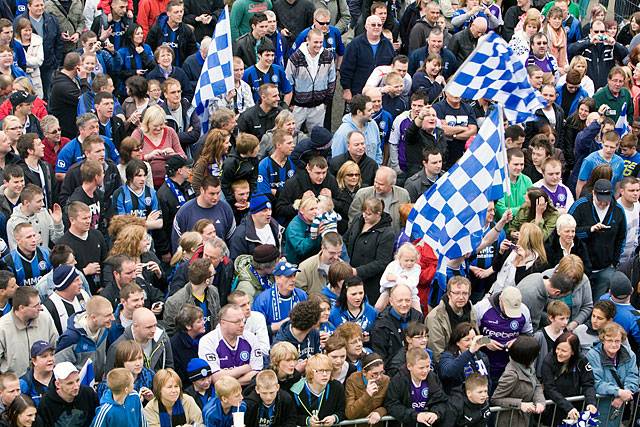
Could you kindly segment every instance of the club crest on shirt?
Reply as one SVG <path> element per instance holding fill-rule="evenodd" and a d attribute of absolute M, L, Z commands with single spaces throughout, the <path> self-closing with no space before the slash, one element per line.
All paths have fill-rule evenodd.
<path fill-rule="evenodd" d="M 519 328 L 519 324 L 517 320 L 514 320 L 510 322 L 510 328 L 515 331 L 516 330 Z"/>

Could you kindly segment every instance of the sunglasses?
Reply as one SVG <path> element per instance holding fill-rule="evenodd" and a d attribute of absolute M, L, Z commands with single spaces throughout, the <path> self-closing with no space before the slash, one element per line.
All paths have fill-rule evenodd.
<path fill-rule="evenodd" d="M 330 21 L 322 21 L 316 20 L 317 23 L 321 26 L 328 26 L 330 25 Z"/>
<path fill-rule="evenodd" d="M 345 175 L 348 177 L 358 177 L 361 175 L 358 173 L 349 173 Z"/>

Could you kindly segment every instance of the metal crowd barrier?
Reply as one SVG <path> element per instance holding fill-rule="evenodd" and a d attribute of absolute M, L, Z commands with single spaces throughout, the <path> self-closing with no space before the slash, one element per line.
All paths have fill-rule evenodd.
<path fill-rule="evenodd" d="M 640 397 L 637 393 L 633 401 L 623 406 L 620 410 L 623 415 L 616 420 L 612 420 L 600 418 L 599 427 L 633 427 L 639 419 Z M 506 408 L 493 405 L 490 409 L 495 416 L 495 424 L 497 424 L 501 417 L 509 416 L 509 427 L 512 425 L 513 414 L 520 410 Z M 335 426 L 352 426 L 358 424 L 367 426 L 368 422 L 366 418 L 345 420 Z M 532 414 L 529 427 L 546 427 L 542 419 L 542 415 Z M 583 402 L 580 411 L 585 411 L 584 396 L 567 397 L 568 402 Z M 546 408 L 553 407 L 552 419 L 556 419 L 556 413 L 557 407 L 554 401 L 546 400 Z M 393 417 L 389 416 L 381 417 L 380 424 L 385 427 L 389 427 L 389 422 L 395 421 Z M 605 396 L 597 396 L 597 407 L 601 399 Z M 556 420 L 555 427 L 560 424 L 562 420 Z M 512 426 L 514 427 L 521 427 L 523 426 Z"/>

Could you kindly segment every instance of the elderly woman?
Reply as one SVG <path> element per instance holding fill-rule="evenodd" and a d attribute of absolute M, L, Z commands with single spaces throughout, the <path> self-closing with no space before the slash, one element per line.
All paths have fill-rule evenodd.
<path fill-rule="evenodd" d="M 133 132 L 132 137 L 143 143 L 142 151 L 143 159 L 150 162 L 154 187 L 158 188 L 163 184 L 166 173 L 166 159 L 176 154 L 181 156 L 186 157 L 184 152 L 180 144 L 177 133 L 170 127 L 166 125 L 166 114 L 162 107 L 156 105 L 148 108 L 145 113 L 141 125 Z"/>
<path fill-rule="evenodd" d="M 447 349 L 441 354 L 439 362 L 439 371 L 442 382 L 443 388 L 448 395 L 455 387 L 462 386 L 466 377 L 472 372 L 477 372 L 485 376 L 489 371 L 489 359 L 484 353 L 480 351 L 486 344 L 482 343 L 483 336 L 477 334 L 472 324 L 468 322 L 463 322 L 455 326 L 451 333 Z"/>
<path fill-rule="evenodd" d="M 542 381 L 546 398 L 555 402 L 557 408 L 548 408 L 543 415 L 544 425 L 559 425 L 563 419 L 577 420 L 580 414 L 581 408 L 585 405 L 587 410 L 593 414 L 597 413 L 593 372 L 586 359 L 580 354 L 580 342 L 577 336 L 570 332 L 565 332 L 556 339 L 554 350 L 546 355 L 542 365 Z M 585 396 L 585 401 L 571 403 L 565 398 L 580 395 Z"/>
<path fill-rule="evenodd" d="M 395 238 L 391 223 L 391 217 L 384 210 L 382 200 L 371 198 L 365 200 L 362 205 L 362 215 L 355 218 L 344 236 L 347 250 L 354 273 L 362 279 L 365 285 L 365 292 L 369 301 L 378 301 L 380 279 L 385 268 L 393 260 L 393 247 Z"/>
<path fill-rule="evenodd" d="M 371 353 L 363 358 L 363 366 L 361 372 L 353 374 L 348 378 L 345 384 L 345 414 L 348 419 L 353 419 L 366 418 L 369 425 L 377 425 L 381 417 L 387 415 L 387 411 L 384 405 L 384 401 L 389 384 L 390 378 L 385 374 L 384 363 L 381 357 L 375 353 Z"/>
<path fill-rule="evenodd" d="M 158 81 L 161 85 L 167 78 L 171 77 L 179 81 L 182 89 L 182 96 L 187 99 L 193 99 L 194 85 L 191 84 L 187 75 L 180 67 L 172 65 L 173 63 L 175 54 L 172 48 L 163 44 L 156 48 L 154 54 L 155 60 L 157 65 L 152 70 L 148 71 L 146 76 L 147 80 L 153 79 Z"/>
<path fill-rule="evenodd" d="M 19 64 L 25 66 L 26 73 L 33 85 L 36 95 L 40 98 L 44 97 L 40 68 L 44 61 L 43 38 L 33 31 L 29 18 L 20 18 L 15 21 L 14 40 L 14 49 L 23 50 L 25 57 L 25 64 Z"/>
<path fill-rule="evenodd" d="M 595 391 L 600 397 L 598 405 L 601 420 L 607 420 L 607 425 L 616 425 L 620 423 L 625 409 L 625 404 L 632 402 L 634 393 L 639 390 L 639 383 L 638 368 L 636 364 L 636 355 L 622 344 L 627 337 L 625 330 L 618 324 L 614 322 L 609 322 L 599 332 L 600 343 L 595 345 L 587 354 L 587 359 L 592 368 L 596 386 Z"/>
<path fill-rule="evenodd" d="M 551 266 L 556 266 L 564 256 L 571 254 L 577 255 L 583 262 L 585 273 L 588 277 L 591 273 L 591 263 L 586 246 L 582 240 L 575 238 L 576 230 L 576 222 L 572 215 L 566 213 L 559 216 L 556 221 L 555 228 L 545 243 L 545 250 L 547 257 L 548 264 Z"/>
<path fill-rule="evenodd" d="M 58 153 L 66 143 L 70 141 L 69 138 L 62 137 L 59 121 L 54 115 L 48 115 L 41 119 L 40 123 L 45 137 L 42 140 L 44 147 L 44 156 L 43 160 L 48 163 L 54 168 L 55 168 Z"/>
<path fill-rule="evenodd" d="M 130 160 L 135 159 L 143 161 L 149 171 L 151 170 L 151 165 L 145 161 L 142 153 L 143 143 L 132 137 L 127 137 L 122 140 L 119 150 L 120 154 L 120 162 L 117 166 L 122 182 L 126 182 L 126 166 Z M 151 174 L 146 175 L 145 185 L 153 189 L 153 178 Z"/>
<path fill-rule="evenodd" d="M 220 178 L 222 175 L 222 169 L 223 163 L 231 147 L 230 135 L 227 131 L 220 129 L 211 129 L 207 134 L 205 138 L 203 147 L 194 165 L 192 175 L 192 185 L 197 194 L 200 190 L 200 185 L 205 176 L 210 175 Z"/>
<path fill-rule="evenodd" d="M 290 222 L 285 231 L 285 253 L 288 261 L 295 264 L 298 264 L 311 256 L 316 254 L 320 249 L 321 238 L 312 239 L 310 230 L 312 222 L 316 216 L 318 211 L 318 202 L 314 195 L 302 198 L 298 210 L 298 215 Z"/>
<path fill-rule="evenodd" d="M 276 130 L 283 130 L 287 133 L 293 136 L 294 146 L 302 139 L 307 137 L 304 133 L 296 130 L 296 122 L 292 112 L 286 108 L 278 114 L 275 119 L 275 127 L 272 129 L 267 131 L 260 141 L 259 148 L 259 158 L 262 159 L 268 157 L 273 153 L 274 147 L 272 140 L 273 134 Z"/>
<path fill-rule="evenodd" d="M 153 381 L 153 391 L 154 399 L 150 401 L 144 409 L 144 413 L 149 427 L 165 427 L 198 424 L 202 424 L 203 420 L 202 413 L 195 401 L 192 397 L 184 393 L 182 389 L 182 383 L 179 376 L 174 370 L 169 368 L 159 370 L 155 375 Z"/>
<path fill-rule="evenodd" d="M 297 425 L 335 425 L 345 418 L 345 398 L 343 386 L 340 382 L 331 379 L 332 367 L 331 359 L 327 355 L 317 354 L 307 359 L 305 371 L 305 378 L 301 386 L 292 389 L 297 410 L 295 416 Z"/>
<path fill-rule="evenodd" d="M 590 318 L 590 322 L 586 322 L 579 325 L 573 331 L 579 338 L 581 349 L 581 354 L 586 357 L 587 353 L 599 342 L 599 331 L 608 323 L 612 321 L 616 313 L 616 307 L 613 302 L 606 300 L 601 300 L 594 303 Z"/>
<path fill-rule="evenodd" d="M 347 354 L 346 348 L 347 344 L 343 337 L 337 335 L 333 335 L 326 339 L 324 346 L 324 353 L 331 359 L 332 369 L 331 379 L 344 384 L 347 378 L 352 374 L 357 371 L 356 367 L 346 360 Z"/>
<path fill-rule="evenodd" d="M 517 240 L 520 228 L 524 223 L 532 223 L 539 227 L 543 234 L 543 240 L 546 241 L 554 229 L 558 216 L 558 212 L 551 201 L 547 193 L 540 189 L 536 188 L 530 188 L 527 192 L 525 201 L 509 225 L 509 235 L 512 240 Z"/>

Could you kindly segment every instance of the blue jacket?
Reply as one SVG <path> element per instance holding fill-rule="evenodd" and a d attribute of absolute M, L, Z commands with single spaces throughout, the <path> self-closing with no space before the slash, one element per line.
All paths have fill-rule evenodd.
<path fill-rule="evenodd" d="M 290 321 L 286 321 L 278 331 L 273 341 L 274 346 L 278 342 L 288 342 L 298 349 L 299 357 L 298 355 L 299 360 L 305 360 L 314 355 L 320 353 L 320 337 L 318 329 L 312 329 L 302 341 L 298 341 L 291 331 L 291 325 Z"/>
<path fill-rule="evenodd" d="M 37 407 L 39 405 L 40 401 L 44 395 L 46 395 L 48 389 L 48 385 L 45 386 L 36 381 L 33 377 L 33 372 L 32 368 L 28 368 L 30 369 L 19 379 L 21 393 L 25 394 L 31 397 Z"/>
<path fill-rule="evenodd" d="M 26 69 L 26 58 L 25 51 L 23 46 L 20 42 L 13 38 L 9 45 L 13 48 L 14 58 L 14 64 L 24 70 Z"/>
<path fill-rule="evenodd" d="M 581 86 L 579 86 L 575 97 L 570 107 L 569 111 L 565 113 L 567 117 L 574 113 L 577 109 L 579 104 L 582 99 L 589 97 L 589 96 L 585 89 Z M 560 85 L 556 87 L 556 91 L 557 95 L 556 104 L 562 105 L 562 95 L 563 89 L 562 91 L 564 85 Z"/>
<path fill-rule="evenodd" d="M 207 427 L 232 427 L 233 423 L 232 412 L 246 412 L 246 405 L 243 401 L 238 409 L 238 407 L 232 407 L 228 414 L 223 414 L 222 405 L 220 399 L 216 396 L 208 401 L 203 410 L 203 420 L 206 426 Z"/>
<path fill-rule="evenodd" d="M 344 89 L 350 89 L 353 95 L 360 94 L 367 80 L 375 68 L 382 65 L 390 65 L 395 55 L 395 51 L 390 41 L 383 36 L 379 42 L 375 56 L 372 48 L 367 39 L 365 33 L 354 38 L 352 42 L 347 46 L 343 61 L 341 66 L 340 79 L 341 84 Z"/>
<path fill-rule="evenodd" d="M 638 391 L 639 387 L 639 381 L 638 368 L 636 365 L 636 356 L 622 345 L 617 355 L 617 366 L 613 365 L 611 360 L 605 355 L 601 343 L 597 343 L 587 354 L 587 358 L 592 368 L 595 382 L 595 390 L 599 398 L 598 410 L 600 414 L 600 419 L 605 420 L 612 421 L 609 416 L 609 412 L 612 411 L 611 401 L 617 396 L 620 388 L 612 372 L 615 371 L 624 388 L 634 393 Z"/>
<path fill-rule="evenodd" d="M 298 288 L 294 288 L 291 296 L 290 303 L 276 306 L 273 296 L 273 292 L 277 292 L 277 290 L 267 289 L 256 296 L 253 302 L 252 309 L 254 311 L 258 311 L 264 315 L 268 326 L 270 329 L 271 324 L 279 322 L 283 320 L 289 316 L 290 309 L 297 303 L 308 299 L 306 292 Z M 275 313 L 277 308 L 280 313 Z"/>
<path fill-rule="evenodd" d="M 336 327 L 338 327 L 344 323 L 351 322 L 358 324 L 364 332 L 371 332 L 373 328 L 377 315 L 375 308 L 365 301 L 364 303 L 364 308 L 356 318 L 346 309 L 336 306 L 332 308 L 329 317 L 329 322 Z"/>
<path fill-rule="evenodd" d="M 600 148 L 596 142 L 595 139 L 600 131 L 600 125 L 598 121 L 594 121 L 588 126 L 577 134 L 574 147 L 574 157 L 575 161 L 574 166 L 567 184 L 569 188 L 575 189 L 581 167 L 584 160 L 588 155 L 594 151 L 596 151 Z"/>
<path fill-rule="evenodd" d="M 106 50 L 101 50 L 96 53 L 96 58 L 101 67 L 104 74 L 109 74 L 107 75 L 116 77 L 122 68 L 123 62 L 122 58 L 115 49 L 113 54 Z M 78 52 L 81 56 L 84 52 L 84 49 L 80 48 L 82 49 L 78 49 Z"/>
<path fill-rule="evenodd" d="M 44 12 L 43 16 L 44 24 L 44 34 L 38 34 L 43 38 L 44 62 L 40 68 L 46 70 L 53 70 L 62 64 L 64 56 L 63 43 L 61 38 L 61 34 L 58 22 L 56 18 L 48 12 Z M 27 11 L 15 19 L 13 23 L 18 22 L 19 18 L 30 19 Z"/>
<path fill-rule="evenodd" d="M 640 326 L 638 323 L 640 319 L 640 312 L 634 306 L 629 303 L 625 304 L 612 301 L 610 293 L 608 293 L 601 296 L 599 300 L 611 301 L 616 307 L 616 313 L 613 321 L 619 324 L 625 331 L 630 338 L 634 340 L 636 345 L 640 347 Z"/>
<path fill-rule="evenodd" d="M 153 390 L 153 380 L 155 372 L 148 368 L 143 367 L 141 372 L 138 375 L 134 382 L 134 390 L 139 393 L 142 386 Z M 100 400 L 102 400 L 106 393 L 110 391 L 105 380 L 99 383 L 96 388 L 96 392 Z"/>
<path fill-rule="evenodd" d="M 108 330 L 106 329 L 101 330 L 95 342 L 89 337 L 85 329 L 87 314 L 86 311 L 74 315 L 69 318 L 67 330 L 61 335 L 58 341 L 55 352 L 56 363 L 67 361 L 72 362 L 79 370 L 83 366 L 90 357 L 93 364 L 96 380 L 100 381 L 106 373 L 107 340 Z"/>
<path fill-rule="evenodd" d="M 93 427 L 128 426 L 133 427 L 137 426 L 146 427 L 147 423 L 144 415 L 140 397 L 137 392 L 132 392 L 127 396 L 122 404 L 116 402 L 113 398 L 111 390 L 107 390 L 100 400 L 101 405 L 96 410 L 96 414 L 91 425 Z"/>
<path fill-rule="evenodd" d="M 74 164 L 81 161 L 85 158 L 80 142 L 76 137 L 70 141 L 59 151 L 55 171 L 57 173 L 67 173 L 70 167 Z M 108 158 L 112 160 L 115 164 L 119 164 L 120 160 L 120 156 L 118 151 L 110 138 L 103 136 L 101 137 L 105 143 L 105 147 Z"/>
<path fill-rule="evenodd" d="M 347 114 L 342 118 L 342 123 L 334 134 L 331 146 L 331 157 L 336 157 L 347 152 L 347 135 L 351 132 L 359 129 L 354 122 L 351 114 Z M 377 124 L 374 120 L 370 120 L 367 125 L 364 132 L 365 137 L 366 155 L 375 161 L 379 166 L 383 161 L 379 129 Z"/>

